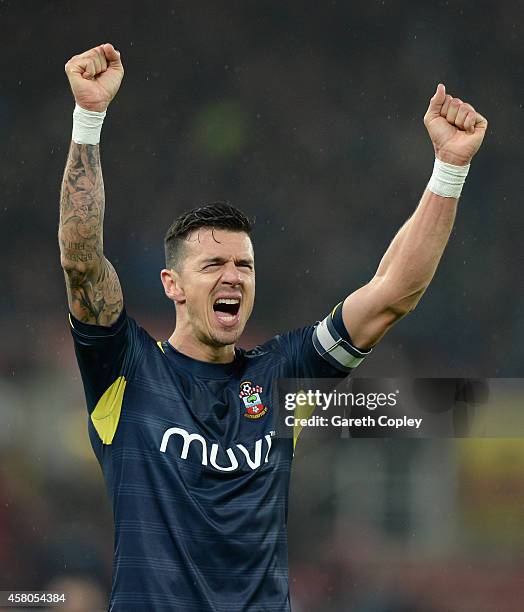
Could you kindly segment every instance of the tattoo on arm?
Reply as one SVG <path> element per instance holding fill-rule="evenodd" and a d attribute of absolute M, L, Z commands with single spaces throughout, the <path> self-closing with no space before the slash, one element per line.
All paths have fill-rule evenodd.
<path fill-rule="evenodd" d="M 103 256 L 103 224 L 105 200 L 101 165 L 98 145 L 85 145 L 72 142 L 68 157 L 62 185 L 60 209 L 59 240 L 62 266 L 65 272 L 69 306 L 76 317 L 83 322 L 109 326 L 116 321 L 123 307 L 123 297 L 117 274 L 110 262 Z"/>
<path fill-rule="evenodd" d="M 68 157 L 62 185 L 60 212 L 60 233 L 63 240 L 60 247 L 75 250 L 76 245 L 83 244 L 83 250 L 95 253 L 100 257 L 102 256 L 102 228 L 104 213 L 104 189 L 98 145 L 80 145 L 72 142 Z"/>
<path fill-rule="evenodd" d="M 111 325 L 118 319 L 123 307 L 123 297 L 118 277 L 114 268 L 108 260 L 104 259 L 95 278 L 90 278 L 78 271 L 66 272 L 66 282 L 69 305 L 76 318 L 83 322 L 107 326 Z"/>

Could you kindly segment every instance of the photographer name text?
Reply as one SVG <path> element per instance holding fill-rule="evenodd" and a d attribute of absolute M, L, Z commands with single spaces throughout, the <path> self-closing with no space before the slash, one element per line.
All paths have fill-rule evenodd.
<path fill-rule="evenodd" d="M 418 429 L 422 423 L 423 418 L 411 418 L 406 416 L 400 417 L 389 417 L 383 414 L 377 418 L 370 416 L 366 416 L 358 418 L 346 418 L 339 415 L 334 415 L 330 417 L 318 415 L 314 415 L 307 418 L 299 418 L 292 415 L 286 415 L 285 420 L 286 427 L 370 427 L 407 428 L 405 427 Z"/>

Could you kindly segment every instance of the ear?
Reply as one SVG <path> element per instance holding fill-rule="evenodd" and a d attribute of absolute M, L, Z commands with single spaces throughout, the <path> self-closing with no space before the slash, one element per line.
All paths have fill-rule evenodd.
<path fill-rule="evenodd" d="M 160 275 L 166 296 L 176 303 L 184 303 L 186 299 L 184 290 L 182 288 L 180 276 L 174 269 L 162 269 Z"/>

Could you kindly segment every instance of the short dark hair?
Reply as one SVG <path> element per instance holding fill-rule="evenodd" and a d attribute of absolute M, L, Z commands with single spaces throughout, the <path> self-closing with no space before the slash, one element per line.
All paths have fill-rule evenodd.
<path fill-rule="evenodd" d="M 180 215 L 167 230 L 164 240 L 166 268 L 177 268 L 181 262 L 185 242 L 188 236 L 194 231 L 201 228 L 221 229 L 245 233 L 251 235 L 252 223 L 246 215 L 226 201 L 219 201 L 202 205 Z"/>

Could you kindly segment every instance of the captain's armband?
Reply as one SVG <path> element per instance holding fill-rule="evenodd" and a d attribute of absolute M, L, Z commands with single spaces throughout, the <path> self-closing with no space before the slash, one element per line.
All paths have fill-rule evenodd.
<path fill-rule="evenodd" d="M 372 349 L 364 350 L 359 349 L 354 346 L 342 320 L 342 303 L 339 303 L 325 319 L 318 323 L 314 330 L 312 338 L 314 346 L 319 355 L 335 367 L 341 370 L 350 371 L 358 366 L 363 360 L 370 353 Z"/>

